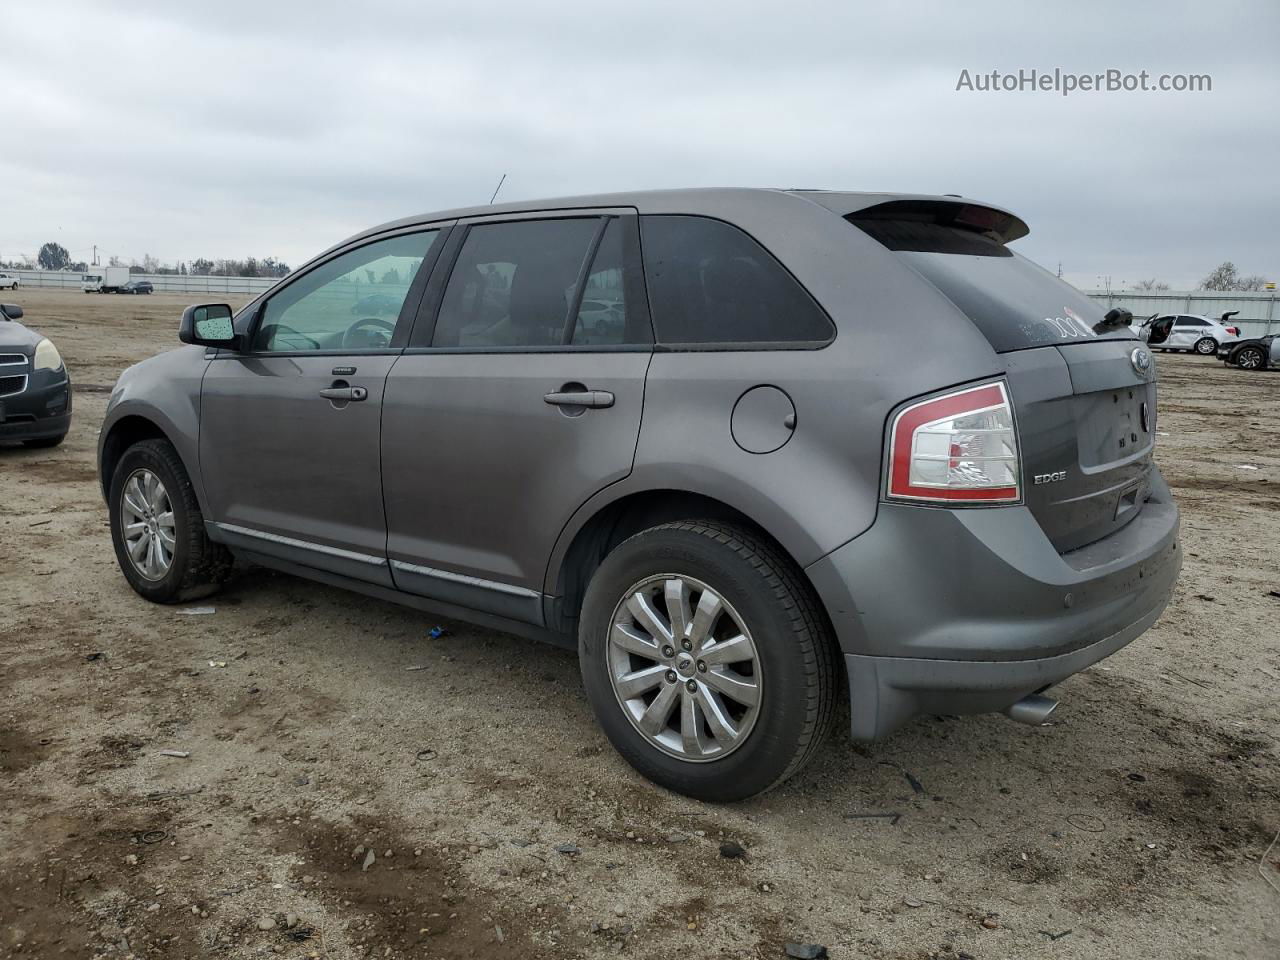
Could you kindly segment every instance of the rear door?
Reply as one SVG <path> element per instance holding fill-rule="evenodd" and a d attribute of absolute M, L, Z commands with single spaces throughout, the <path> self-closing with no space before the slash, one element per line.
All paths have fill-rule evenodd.
<path fill-rule="evenodd" d="M 1168 340 L 1166 346 L 1182 349 L 1191 349 L 1196 341 L 1212 331 L 1208 330 L 1209 324 L 1202 318 L 1186 315 L 1179 315 Z"/>
<path fill-rule="evenodd" d="M 550 551 L 573 512 L 593 494 L 631 472 L 653 339 L 638 261 L 638 231 L 630 210 L 476 219 L 459 226 L 443 254 L 406 351 L 388 377 L 382 420 L 382 475 L 388 525 L 387 551 L 396 586 L 411 593 L 540 624 L 543 581 Z"/>
<path fill-rule="evenodd" d="M 220 538 L 237 547 L 386 586 L 392 585 L 385 554 L 386 526 L 381 491 L 379 426 L 385 379 L 402 347 L 425 284 L 425 273 L 442 231 L 421 229 L 367 242 L 325 260 L 276 291 L 258 308 L 247 349 L 240 353 L 222 351 L 209 366 L 202 383 L 200 457 L 211 516 Z"/>

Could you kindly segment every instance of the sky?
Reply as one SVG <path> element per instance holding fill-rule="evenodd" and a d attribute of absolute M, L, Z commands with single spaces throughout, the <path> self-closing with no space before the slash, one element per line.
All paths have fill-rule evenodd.
<path fill-rule="evenodd" d="M 502 174 L 504 201 L 604 191 L 693 186 L 750 186 L 961 194 L 1012 209 L 1032 227 L 1015 248 L 1084 288 L 1155 278 L 1186 289 L 1227 258 L 1246 273 L 1280 279 L 1280 2 L 994 3 L 719 2 L 365 0 L 353 3 L 226 0 L 203 5 L 135 0 L 115 11 L 101 0 L 1 0 L 4 42 L 0 115 L 0 260 L 31 254 L 52 239 L 87 261 L 93 247 L 126 260 L 277 256 L 297 265 L 348 235 L 399 216 L 487 201 Z M 1210 91 L 987 91 L 956 88 L 984 74 L 1077 73 L 1208 74 Z"/>

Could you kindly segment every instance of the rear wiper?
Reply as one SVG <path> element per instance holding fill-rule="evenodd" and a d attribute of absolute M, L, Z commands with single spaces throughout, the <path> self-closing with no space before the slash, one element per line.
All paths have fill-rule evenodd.
<path fill-rule="evenodd" d="M 1112 328 L 1131 325 L 1133 317 L 1129 310 L 1122 308 L 1112 308 L 1104 317 L 1102 321 L 1094 326 L 1094 332 L 1101 333 Z"/>

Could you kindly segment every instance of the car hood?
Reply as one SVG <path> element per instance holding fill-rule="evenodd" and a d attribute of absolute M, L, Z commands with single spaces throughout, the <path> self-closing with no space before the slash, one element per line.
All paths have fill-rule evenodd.
<path fill-rule="evenodd" d="M 19 322 L 0 320 L 0 352 L 20 352 L 28 355 L 33 354 L 36 346 L 44 337 Z"/>

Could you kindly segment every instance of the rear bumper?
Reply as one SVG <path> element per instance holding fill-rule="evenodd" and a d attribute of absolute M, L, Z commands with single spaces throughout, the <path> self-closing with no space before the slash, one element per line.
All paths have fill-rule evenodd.
<path fill-rule="evenodd" d="M 807 571 L 825 604 L 846 658 L 852 704 L 853 737 L 868 740 L 886 735 L 918 713 L 979 713 L 1001 710 L 1025 696 L 1061 680 L 1120 649 L 1152 625 L 1168 603 L 1181 566 L 1177 510 L 1162 476 L 1152 471 L 1152 496 L 1136 519 L 1110 537 L 1062 556 L 1056 552 L 1025 507 L 961 510 L 882 504 L 875 524 L 866 533 L 809 567 Z"/>

